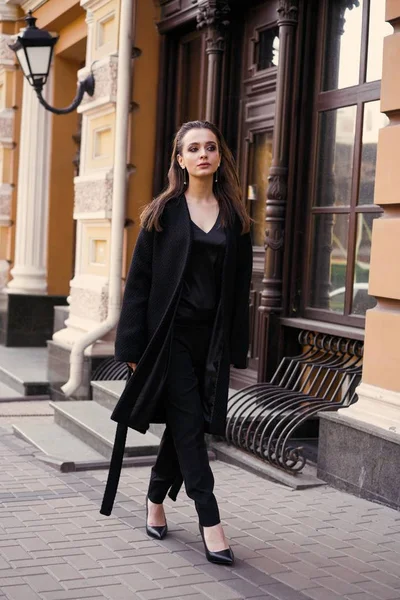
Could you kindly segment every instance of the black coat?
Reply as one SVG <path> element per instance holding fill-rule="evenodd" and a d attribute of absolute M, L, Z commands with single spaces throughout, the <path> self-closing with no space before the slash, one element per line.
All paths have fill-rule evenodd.
<path fill-rule="evenodd" d="M 184 196 L 168 202 L 163 212 L 161 232 L 141 230 L 136 245 L 126 284 L 122 308 L 116 336 L 115 357 L 117 361 L 137 363 L 137 368 L 128 380 L 125 388 L 111 416 L 119 425 L 113 458 L 110 468 L 109 484 L 115 487 L 119 477 L 118 466 L 112 474 L 113 468 L 122 460 L 121 445 L 125 443 L 127 426 L 145 433 L 152 422 L 165 422 L 162 397 L 167 365 L 173 320 L 191 247 L 191 228 L 190 215 Z M 226 249 L 222 276 L 221 299 L 214 324 L 205 373 L 203 406 L 206 432 L 224 436 L 227 410 L 230 365 L 240 368 L 246 368 L 249 342 L 249 296 L 252 268 L 252 246 L 249 233 L 241 235 L 241 221 L 236 217 L 233 225 L 226 228 Z M 111 509 L 105 508 L 103 501 L 102 514 L 110 514 Z"/>

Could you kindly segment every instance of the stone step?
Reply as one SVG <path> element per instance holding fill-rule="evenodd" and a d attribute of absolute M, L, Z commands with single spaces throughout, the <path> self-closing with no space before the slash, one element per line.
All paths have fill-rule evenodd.
<path fill-rule="evenodd" d="M 106 380 L 102 381 L 92 381 L 91 383 L 93 400 L 104 407 L 110 410 L 113 410 L 125 386 L 126 382 L 125 380 L 113 380 L 109 381 Z"/>
<path fill-rule="evenodd" d="M 23 400 L 24 396 L 22 395 L 13 388 L 10 387 L 3 383 L 0 383 L 0 402 L 4 402 L 17 400 L 18 399 Z"/>
<path fill-rule="evenodd" d="M 58 460 L 64 463 L 96 462 L 105 459 L 102 455 L 63 428 L 54 423 L 50 423 L 32 422 L 31 420 L 19 419 L 18 425 L 13 425 L 14 433 L 18 436 L 34 446 L 47 456 Z"/>
<path fill-rule="evenodd" d="M 14 348 L 0 346 L 0 383 L 12 389 L 21 396 L 47 396 L 49 392 L 49 388 L 47 370 L 47 348 Z"/>
<path fill-rule="evenodd" d="M 110 420 L 110 411 L 96 402 L 90 401 L 72 401 L 70 402 L 51 402 L 50 405 L 54 410 L 55 423 L 77 437 L 107 458 L 111 457 L 117 423 Z M 151 433 L 142 434 L 129 428 L 124 456 L 136 457 L 141 456 L 148 456 L 157 454 L 159 443 L 159 439 Z"/>

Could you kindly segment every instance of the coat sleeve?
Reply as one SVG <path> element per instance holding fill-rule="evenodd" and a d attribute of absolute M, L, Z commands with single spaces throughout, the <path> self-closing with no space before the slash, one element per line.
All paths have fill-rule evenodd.
<path fill-rule="evenodd" d="M 115 360 L 123 362 L 131 362 L 138 363 L 146 347 L 148 334 L 147 327 L 147 309 L 152 277 L 153 232 L 141 229 L 135 247 L 126 283 L 119 322 L 117 329 L 115 345 Z"/>
<path fill-rule="evenodd" d="M 252 245 L 250 233 L 240 235 L 238 244 L 237 263 L 236 267 L 235 286 L 234 305 L 231 335 L 231 363 L 235 368 L 245 369 L 248 365 L 249 333 L 249 300 L 252 272 L 252 266 L 253 262 L 252 253 Z"/>

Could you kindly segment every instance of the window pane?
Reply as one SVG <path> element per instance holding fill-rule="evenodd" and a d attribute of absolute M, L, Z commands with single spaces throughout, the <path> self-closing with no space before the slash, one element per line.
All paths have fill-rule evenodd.
<path fill-rule="evenodd" d="M 351 106 L 329 111 L 321 113 L 319 123 L 319 140 L 317 154 L 316 196 L 315 200 L 316 206 L 339 206 L 350 205 L 351 195 L 356 117 L 357 106 Z"/>
<path fill-rule="evenodd" d="M 367 78 L 367 82 L 381 79 L 382 73 L 383 49 L 383 39 L 384 37 L 393 33 L 393 28 L 390 24 L 385 22 L 385 2 L 382 0 L 370 0 L 369 30 L 368 47 Z"/>
<path fill-rule="evenodd" d="M 367 309 L 373 308 L 376 304 L 376 299 L 368 295 L 368 286 L 370 266 L 370 258 L 372 231 L 372 223 L 374 219 L 379 217 L 380 213 L 360 213 L 358 217 L 355 259 L 352 307 L 352 313 L 359 315 L 364 315 Z"/>
<path fill-rule="evenodd" d="M 359 84 L 359 78 L 361 43 L 362 25 L 363 0 L 330 1 L 327 18 L 327 38 L 323 84 L 323 90 L 339 89 Z M 376 0 L 383 3 L 384 0 Z"/>
<path fill-rule="evenodd" d="M 388 117 L 384 114 L 380 112 L 380 101 L 375 101 L 364 104 L 364 113 L 361 162 L 359 196 L 358 203 L 371 205 L 374 201 L 374 193 L 376 162 L 377 146 L 379 129 L 386 126 L 389 121 Z"/>
<path fill-rule="evenodd" d="M 251 232 L 252 238 L 252 242 L 254 246 L 264 246 L 266 223 L 265 225 L 266 209 L 266 198 L 268 183 L 268 175 L 272 157 L 272 132 L 264 132 L 253 135 L 253 141 L 250 145 L 249 152 L 248 189 L 247 198 L 248 210 L 251 217 L 254 221 Z"/>
<path fill-rule="evenodd" d="M 258 32 L 258 40 L 254 46 L 255 54 L 254 61 L 258 71 L 278 66 L 279 54 L 279 27 L 274 27 Z"/>
<path fill-rule="evenodd" d="M 345 302 L 345 288 L 347 257 L 349 214 L 320 214 L 314 216 L 313 244 L 311 274 L 310 303 L 312 307 L 324 309 L 338 313 L 343 314 Z"/>

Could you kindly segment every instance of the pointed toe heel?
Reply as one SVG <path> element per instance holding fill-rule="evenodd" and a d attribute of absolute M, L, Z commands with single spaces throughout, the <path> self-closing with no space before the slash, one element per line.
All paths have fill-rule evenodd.
<path fill-rule="evenodd" d="M 146 522 L 146 531 L 147 535 L 155 539 L 160 540 L 164 539 L 167 534 L 168 530 L 167 524 L 164 526 L 149 526 Z"/>
<path fill-rule="evenodd" d="M 205 551 L 205 555 L 208 561 L 215 564 L 224 565 L 233 565 L 234 561 L 234 555 L 232 550 L 230 547 L 221 551 L 212 552 L 208 548 L 205 541 L 204 532 L 203 526 L 199 525 L 200 532 L 203 542 Z"/>
<path fill-rule="evenodd" d="M 157 540 L 161 540 L 165 538 L 168 532 L 168 528 L 167 521 L 165 525 L 161 526 L 154 526 L 148 525 L 148 496 L 146 496 L 146 531 L 147 535 Z"/>

